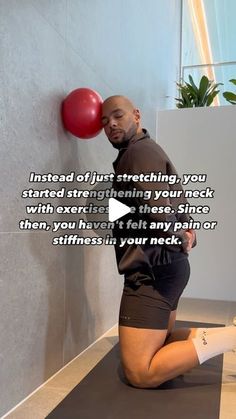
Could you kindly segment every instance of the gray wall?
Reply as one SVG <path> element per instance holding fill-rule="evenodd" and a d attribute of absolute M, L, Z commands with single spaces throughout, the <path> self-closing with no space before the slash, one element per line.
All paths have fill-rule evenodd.
<path fill-rule="evenodd" d="M 1 59 L 0 96 L 1 152 L 0 156 L 1 190 L 0 246 L 1 250 L 0 303 L 0 415 L 9 410 L 117 322 L 122 279 L 117 273 L 113 247 L 55 247 L 51 246 L 52 232 L 19 231 L 18 221 L 27 217 L 25 213 L 25 204 L 33 201 L 21 199 L 21 190 L 29 188 L 28 179 L 30 171 L 38 173 L 68 173 L 73 170 L 78 174 L 92 169 L 101 172 L 110 172 L 116 154 L 102 134 L 96 139 L 81 141 L 65 132 L 60 121 L 60 107 L 62 99 L 72 90 L 78 87 L 89 87 L 98 91 L 104 98 L 114 93 L 127 94 L 143 110 L 144 124 L 155 135 L 155 109 L 172 106 L 175 93 L 175 81 L 178 77 L 180 6 L 180 0 L 150 0 L 144 3 L 140 0 L 117 1 L 103 0 L 0 0 L 0 49 Z"/>
<path fill-rule="evenodd" d="M 222 106 L 218 107 L 162 111 L 158 113 L 157 135 L 159 144 L 164 148 L 176 167 L 180 175 L 193 173 L 198 174 L 202 173 L 208 175 L 205 183 L 190 183 L 183 188 L 188 189 L 197 189 L 201 190 L 210 187 L 215 190 L 213 198 L 192 198 L 188 200 L 191 205 L 207 205 L 211 208 L 209 214 L 198 214 L 192 215 L 195 221 L 217 221 L 218 223 L 215 230 L 208 230 L 201 229 L 197 231 L 198 245 L 190 253 L 190 257 L 192 268 L 191 278 L 184 294 L 185 297 L 201 298 L 206 299 L 236 301 L 235 268 L 235 253 L 236 249 L 235 240 L 236 233 L 235 218 L 236 210 L 235 187 L 235 179 L 236 175 L 235 164 L 236 147 L 235 138 L 235 128 L 236 106 Z"/>

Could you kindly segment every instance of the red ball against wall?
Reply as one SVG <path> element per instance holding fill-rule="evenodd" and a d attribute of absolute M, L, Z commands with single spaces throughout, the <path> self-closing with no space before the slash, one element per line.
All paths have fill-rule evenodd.
<path fill-rule="evenodd" d="M 102 106 L 102 99 L 100 95 L 95 91 L 91 89 L 87 88 L 79 88 L 72 91 L 64 100 L 62 104 L 62 117 L 65 128 L 71 133 L 77 137 L 83 139 L 87 139 L 92 138 L 96 136 L 101 132 L 102 128 L 101 120 Z"/>

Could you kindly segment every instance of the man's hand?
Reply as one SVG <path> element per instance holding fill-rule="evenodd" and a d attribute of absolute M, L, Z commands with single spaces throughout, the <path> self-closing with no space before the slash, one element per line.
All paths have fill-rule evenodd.
<path fill-rule="evenodd" d="M 185 230 L 184 235 L 184 241 L 183 245 L 184 249 L 185 252 L 189 252 L 191 249 L 196 237 L 196 234 L 194 230 L 192 229 L 187 229 L 189 230 Z"/>

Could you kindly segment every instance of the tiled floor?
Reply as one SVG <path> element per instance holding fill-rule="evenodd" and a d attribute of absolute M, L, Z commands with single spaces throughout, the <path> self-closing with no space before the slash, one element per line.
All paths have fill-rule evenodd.
<path fill-rule="evenodd" d="M 84 377 L 99 361 L 118 341 L 117 331 L 117 326 L 115 326 L 92 346 L 75 359 L 65 367 L 23 403 L 9 414 L 4 417 L 8 419 L 44 419 L 47 415 Z M 236 302 L 230 302 L 206 300 L 188 299 L 182 299 L 179 306 L 178 315 L 179 320 L 205 321 L 215 323 L 230 324 L 233 318 L 236 314 Z M 220 419 L 236 419 L 236 354 L 232 353 L 228 353 L 224 355 L 224 368 L 222 384 Z"/>

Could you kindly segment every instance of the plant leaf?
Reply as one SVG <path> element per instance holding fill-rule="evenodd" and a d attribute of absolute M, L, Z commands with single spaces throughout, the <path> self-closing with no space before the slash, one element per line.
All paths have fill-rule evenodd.
<path fill-rule="evenodd" d="M 186 90 L 183 89 L 181 92 L 183 98 L 187 106 L 185 107 L 192 107 L 190 106 L 191 102 L 191 98 L 189 98 L 188 93 L 187 94 Z"/>
<path fill-rule="evenodd" d="M 189 75 L 189 79 L 190 83 L 195 91 L 195 92 L 198 91 L 198 88 L 194 82 L 192 77 L 193 76 Z"/>
<path fill-rule="evenodd" d="M 197 98 L 198 96 L 198 91 L 197 91 L 192 87 L 193 86 L 188 83 L 186 83 L 186 87 L 187 86 L 189 91 L 193 97 Z"/>
<path fill-rule="evenodd" d="M 210 106 L 213 101 L 215 97 L 219 92 L 219 90 L 214 91 L 211 95 L 209 95 L 206 102 L 206 106 Z"/>
<path fill-rule="evenodd" d="M 206 99 L 205 97 L 206 101 L 208 100 L 208 96 L 211 96 L 216 90 L 219 85 L 222 85 L 222 83 L 217 83 L 219 84 L 212 84 L 208 90 L 207 89 Z M 216 96 L 214 95 L 213 99 Z M 217 92 L 219 93 L 219 89 Z M 208 106 L 207 104 L 206 106 Z"/>
<path fill-rule="evenodd" d="M 232 93 L 234 92 L 229 92 L 227 91 L 223 93 L 223 97 L 228 101 L 231 103 L 233 103 L 230 101 L 236 101 L 236 94 Z"/>
<path fill-rule="evenodd" d="M 206 76 L 202 76 L 201 81 L 200 79 L 199 92 L 199 105 L 202 106 L 203 106 L 204 100 L 206 96 L 207 91 L 210 85 L 210 82 Z"/>
<path fill-rule="evenodd" d="M 230 79 L 229 81 L 235 85 L 236 85 L 236 79 Z"/>

